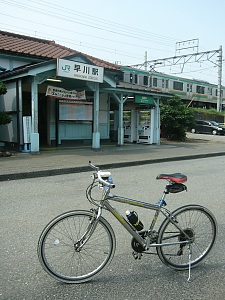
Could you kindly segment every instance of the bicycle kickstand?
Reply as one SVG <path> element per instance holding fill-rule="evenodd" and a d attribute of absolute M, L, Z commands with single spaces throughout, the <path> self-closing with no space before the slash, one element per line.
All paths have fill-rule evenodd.
<path fill-rule="evenodd" d="M 189 276 L 187 281 L 190 282 L 191 282 L 191 265 L 192 251 L 192 246 L 193 245 L 189 244 Z"/>

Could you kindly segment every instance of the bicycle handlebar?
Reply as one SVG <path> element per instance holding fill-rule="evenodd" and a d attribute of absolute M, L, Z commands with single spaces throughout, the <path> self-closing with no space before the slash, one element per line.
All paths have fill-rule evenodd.
<path fill-rule="evenodd" d="M 92 161 L 89 161 L 89 163 L 90 167 L 96 171 L 96 174 L 99 182 L 100 182 L 105 186 L 112 188 L 115 188 L 115 184 L 112 182 L 106 181 L 111 177 L 111 173 L 108 171 L 102 171 L 97 167 L 90 162 Z M 112 181 L 112 178 L 111 179 Z"/>
<path fill-rule="evenodd" d="M 99 171 L 99 167 L 96 167 L 93 163 L 92 165 L 91 161 L 89 161 L 89 166 L 93 169 L 98 172 Z"/>

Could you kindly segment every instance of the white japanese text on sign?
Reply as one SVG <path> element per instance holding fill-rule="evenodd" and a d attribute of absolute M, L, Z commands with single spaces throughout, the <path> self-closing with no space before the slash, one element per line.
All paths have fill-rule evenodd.
<path fill-rule="evenodd" d="M 97 82 L 103 82 L 103 78 L 104 68 L 79 62 L 76 62 L 62 59 L 58 59 L 57 62 L 57 76 L 58 76 L 77 79 L 82 80 Z"/>

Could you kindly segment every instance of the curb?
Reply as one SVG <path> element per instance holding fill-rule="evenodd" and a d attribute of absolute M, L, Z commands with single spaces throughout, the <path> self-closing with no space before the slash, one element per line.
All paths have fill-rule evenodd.
<path fill-rule="evenodd" d="M 77 173 L 83 172 L 87 172 L 91 170 L 92 169 L 88 166 L 83 166 L 79 167 L 65 168 L 58 169 L 54 169 L 38 171 L 30 172 L 13 173 L 9 174 L 4 174 L 0 175 L 0 182 L 2 181 L 6 181 L 26 179 L 54 176 L 61 175 Z M 213 153 L 201 154 L 182 156 L 162 158 L 156 159 L 142 160 L 138 161 L 122 162 L 106 164 L 102 164 L 98 166 L 101 168 L 108 169 L 113 168 L 130 167 L 134 166 L 138 166 L 148 164 L 152 164 L 165 162 L 178 161 L 196 159 L 212 157 L 221 156 L 225 156 L 225 152 L 219 152 L 217 153 Z"/>

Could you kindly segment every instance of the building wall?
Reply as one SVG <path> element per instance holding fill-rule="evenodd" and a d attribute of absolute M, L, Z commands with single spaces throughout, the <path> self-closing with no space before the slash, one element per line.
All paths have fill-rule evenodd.
<path fill-rule="evenodd" d="M 7 93 L 5 95 L 1 95 L 0 98 L 0 111 L 7 112 L 11 118 L 12 122 L 8 124 L 1 126 L 0 127 L 0 141 L 3 142 L 13 143 L 17 142 L 17 114 L 16 87 L 16 82 L 14 82 L 6 84 L 7 89 Z"/>

